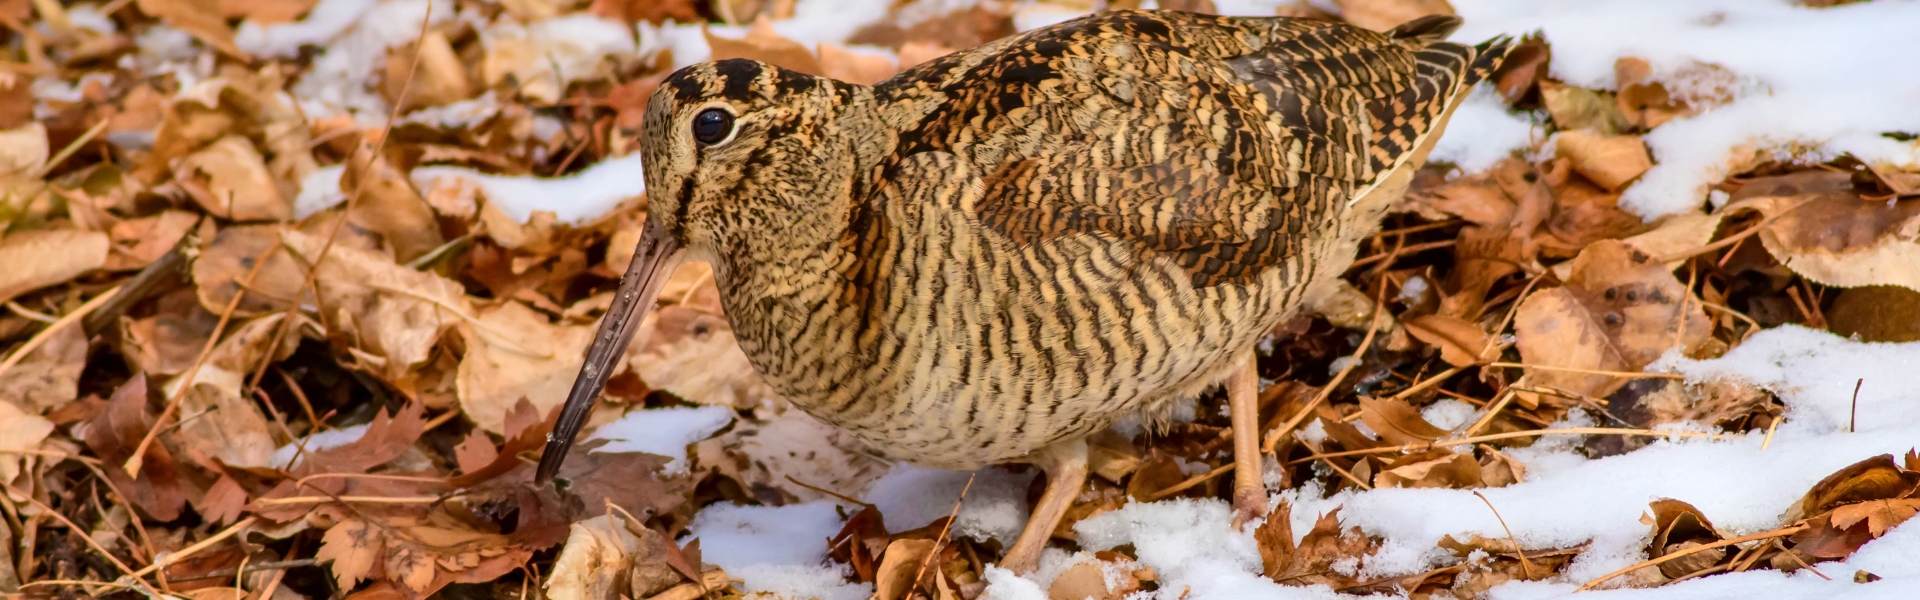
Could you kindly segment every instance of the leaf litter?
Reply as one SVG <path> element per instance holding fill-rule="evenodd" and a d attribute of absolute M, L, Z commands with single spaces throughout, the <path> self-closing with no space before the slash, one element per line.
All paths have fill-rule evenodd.
<path fill-rule="evenodd" d="M 1912 593 L 1920 413 L 1916 399 L 1920 180 L 1914 112 L 1883 104 L 1920 84 L 1887 71 L 1837 77 L 1866 53 L 1899 53 L 1863 30 L 1912 15 L 1902 3 L 1670 6 L 1627 0 L 1527 11 L 1488 1 L 1159 2 L 1160 8 L 1342 19 L 1379 30 L 1434 11 L 1467 17 L 1461 40 L 1532 33 L 1488 89 L 1475 92 L 1400 208 L 1364 246 L 1339 296 L 1275 332 L 1260 358 L 1269 428 L 1326 394 L 1264 467 L 1276 510 L 1248 532 L 1229 529 L 1225 400 L 1214 392 L 1179 407 L 1165 431 L 1123 424 L 1094 438 L 1094 477 L 1031 577 L 992 566 L 1025 519 L 1034 472 L 1010 466 L 963 474 L 885 463 L 849 436 L 790 407 L 754 374 L 734 342 L 709 269 L 683 266 L 645 323 L 558 489 L 533 487 L 530 463 L 644 219 L 637 109 L 668 71 L 701 60 L 743 56 L 854 82 L 871 83 L 938 56 L 1119 2 L 1002 3 L 611 0 L 292 0 L 263 3 L 147 0 L 110 6 L 12 2 L 0 93 L 0 260 L 0 409 L 0 472 L 9 506 L 0 592 L 125 595 L 136 588 L 115 565 L 181 597 L 411 597 L 700 598 L 1551 597 L 1597 586 L 1614 595 L 1720 593 L 1895 597 Z M 1782 58 L 1778 30 L 1828 42 L 1806 57 Z M 1358 347 L 1383 309 L 1376 343 Z"/>

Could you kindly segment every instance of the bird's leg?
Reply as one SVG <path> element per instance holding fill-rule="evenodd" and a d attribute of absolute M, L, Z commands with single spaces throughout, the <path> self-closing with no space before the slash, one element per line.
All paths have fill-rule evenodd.
<path fill-rule="evenodd" d="M 1083 489 L 1088 475 L 1087 447 L 1084 439 L 1077 438 L 1071 441 L 1059 442 L 1034 453 L 1032 461 L 1046 473 L 1048 484 L 1039 502 L 1034 506 L 1029 520 L 1016 541 L 1001 563 L 1002 567 L 1022 575 L 1030 573 L 1037 567 L 1041 552 L 1067 510 Z"/>
<path fill-rule="evenodd" d="M 1249 348 L 1239 367 L 1235 368 L 1226 383 L 1230 411 L 1234 450 L 1235 478 L 1233 498 L 1234 525 L 1237 529 L 1266 513 L 1268 500 L 1263 478 L 1258 409 L 1259 380 L 1255 361 L 1257 354 Z"/>

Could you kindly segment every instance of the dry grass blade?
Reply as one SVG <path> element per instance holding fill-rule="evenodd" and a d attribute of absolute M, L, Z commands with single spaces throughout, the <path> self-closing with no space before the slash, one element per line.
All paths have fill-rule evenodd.
<path fill-rule="evenodd" d="M 87 529 L 81 527 L 70 520 L 61 512 L 39 501 L 29 494 L 7 485 L 6 489 L 14 497 L 24 498 L 37 508 L 64 524 L 72 533 L 81 537 L 84 542 L 109 561 L 124 574 L 131 578 L 152 597 L 163 597 L 158 591 L 134 574 L 135 572 L 89 534 Z"/>
<path fill-rule="evenodd" d="M 56 333 L 78 321 L 83 320 L 87 315 L 108 302 L 121 291 L 121 287 L 114 287 L 91 299 L 70 313 L 59 318 L 37 333 L 0 364 L 0 374 L 4 374 L 22 361 L 26 356 L 43 345 Z"/>
<path fill-rule="evenodd" d="M 1412 444 L 1319 454 L 1291 461 L 1287 464 L 1297 464 L 1323 458 L 1373 454 L 1384 454 L 1473 444 L 1490 441 L 1552 435 L 1620 435 L 1658 437 L 1668 436 L 1719 439 L 1727 438 L 1729 434 L 1680 431 L 1664 431 L 1645 429 L 1608 428 L 1560 428 L 1510 432 L 1470 437 L 1426 444 Z"/>
<path fill-rule="evenodd" d="M 1479 490 L 1473 490 L 1473 495 L 1482 500 L 1494 515 L 1507 535 L 1509 540 L 1513 544 L 1524 574 L 1530 580 L 1535 579 L 1532 565 L 1519 541 L 1498 511 L 1492 504 Z"/>
<path fill-rule="evenodd" d="M 1728 539 L 1692 547 L 1628 566 L 1587 582 L 1575 590 L 1576 592 L 1589 590 L 1616 577 L 1627 574 L 1639 569 L 1654 566 L 1696 553 L 1750 541 L 1788 536 L 1809 529 L 1808 525 L 1803 523 L 1785 528 Z"/>

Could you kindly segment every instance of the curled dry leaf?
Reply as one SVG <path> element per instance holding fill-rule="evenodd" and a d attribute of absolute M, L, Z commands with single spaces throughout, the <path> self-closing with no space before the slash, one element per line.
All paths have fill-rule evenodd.
<path fill-rule="evenodd" d="M 351 158 L 341 180 L 341 189 L 350 192 L 357 190 L 361 195 L 349 220 L 362 228 L 380 233 L 391 246 L 397 262 L 406 263 L 438 247 L 445 242 L 431 208 L 420 194 L 414 190 L 410 181 L 383 157 L 376 154 L 374 142 L 363 140 Z"/>
<path fill-rule="evenodd" d="M 1391 399 L 1381 399 L 1363 395 L 1359 397 L 1362 421 L 1388 443 L 1398 445 L 1428 443 L 1445 436 L 1447 432 L 1433 425 L 1422 418 L 1419 411 L 1404 401 Z"/>
<path fill-rule="evenodd" d="M 1650 130 L 1674 118 L 1691 114 L 1690 108 L 1671 94 L 1661 82 L 1653 80 L 1651 66 L 1646 60 L 1635 57 L 1620 57 L 1615 65 L 1617 100 L 1622 115 L 1631 124 L 1643 130 Z"/>
<path fill-rule="evenodd" d="M 547 414 L 563 400 L 582 363 L 582 354 L 594 331 L 593 325 L 555 325 L 522 303 L 507 302 L 481 312 L 475 322 L 462 324 L 463 335 L 467 340 L 467 352 L 456 370 L 456 389 L 462 410 L 478 427 L 491 432 L 503 433 L 509 409 L 523 399 L 531 401 L 538 414 Z"/>
<path fill-rule="evenodd" d="M 1652 161 L 1645 144 L 1636 136 L 1602 136 L 1583 131 L 1566 131 L 1556 137 L 1556 148 L 1559 155 L 1572 160 L 1574 169 L 1587 179 L 1609 191 L 1619 191 L 1652 167 Z"/>
<path fill-rule="evenodd" d="M 938 573 L 931 569 L 921 571 L 920 566 L 936 548 L 936 541 L 928 539 L 894 539 L 887 545 L 876 571 L 876 585 L 875 600 L 902 600 L 917 584 L 915 576 L 931 573 L 938 578 Z"/>
<path fill-rule="evenodd" d="M 9 402 L 31 414 L 43 414 L 72 403 L 78 397 L 78 383 L 84 369 L 89 347 L 87 337 L 80 326 L 68 326 L 52 334 L 42 345 L 5 372 L 0 374 L 0 401 Z"/>
<path fill-rule="evenodd" d="M 11 402 L 0 401 L 0 483 L 11 485 L 23 474 L 29 473 L 39 458 L 34 452 L 39 450 L 42 442 L 54 431 L 54 424 L 45 418 L 23 411 L 21 407 Z M 38 486 L 26 486 L 14 489 L 30 489 Z"/>
<path fill-rule="evenodd" d="M 190 212 L 178 210 L 166 210 L 157 215 L 124 221 L 114 224 L 109 231 L 112 247 L 104 267 L 111 270 L 125 270 L 141 268 L 162 257 L 180 242 L 200 221 L 200 217 Z"/>
<path fill-rule="evenodd" d="M 632 526 L 623 515 L 613 514 L 599 516 L 571 524 L 567 541 L 557 557 L 545 588 L 549 598 L 649 598 L 683 581 L 683 577 L 665 564 L 665 537 L 653 529 Z"/>
<path fill-rule="evenodd" d="M 1284 502 L 1271 513 L 1255 535 L 1262 561 L 1264 575 L 1280 584 L 1298 586 L 1325 584 L 1337 589 L 1357 582 L 1353 569 L 1335 569 L 1334 563 L 1360 559 L 1369 553 L 1372 543 L 1356 526 L 1342 531 L 1337 508 L 1321 516 L 1310 531 L 1297 544 L 1291 543 L 1290 506 Z"/>
<path fill-rule="evenodd" d="M 351 336 L 360 357 L 370 363 L 367 369 L 393 379 L 403 379 L 415 365 L 425 361 L 442 333 L 473 311 L 461 285 L 439 276 L 406 268 L 380 254 L 336 243 L 319 267 L 314 279 L 321 305 L 330 313 L 322 316 L 324 323 Z M 314 264 L 326 239 L 294 231 L 282 231 L 284 245 L 304 264 Z"/>
<path fill-rule="evenodd" d="M 733 332 L 725 319 L 681 303 L 663 307 L 646 317 L 637 335 L 645 340 L 628 353 L 628 364 L 650 387 L 669 391 L 695 403 L 727 406 L 741 409 L 754 407 L 773 396 L 773 392 L 756 373 L 736 341 Z"/>
<path fill-rule="evenodd" d="M 1896 463 L 1892 455 L 1878 455 L 1852 464 L 1824 478 L 1811 487 L 1808 492 L 1785 513 L 1784 519 L 1789 522 L 1825 513 L 1842 505 L 1870 500 L 1902 498 L 1909 495 L 1920 483 L 1920 472 L 1908 470 Z"/>
<path fill-rule="evenodd" d="M 1480 363 L 1483 359 L 1482 353 L 1495 349 L 1487 334 L 1479 326 L 1454 316 L 1434 314 L 1416 317 L 1404 323 L 1410 335 L 1440 350 L 1442 359 L 1451 365 L 1464 367 Z"/>
<path fill-rule="evenodd" d="M 1386 31 L 1396 26 L 1420 17 L 1437 14 L 1444 15 L 1457 14 L 1447 0 L 1336 0 L 1334 4 L 1339 7 L 1343 18 L 1354 25 L 1377 31 Z"/>
<path fill-rule="evenodd" d="M 105 407 L 90 421 L 79 435 L 104 463 L 117 466 L 127 460 L 153 425 L 152 416 L 148 414 L 149 388 L 145 376 L 137 374 L 116 390 Z M 154 520 L 169 521 L 178 518 L 186 503 L 189 484 L 178 472 L 172 455 L 164 444 L 154 444 L 148 447 L 136 478 L 117 468 L 103 468 L 118 491 Z"/>
<path fill-rule="evenodd" d="M 41 230 L 7 234 L 0 238 L 0 265 L 8 265 L 0 271 L 0 304 L 9 301 L 23 294 L 45 287 L 66 282 L 88 271 L 100 268 L 106 264 L 110 240 L 106 233 L 70 230 Z"/>
<path fill-rule="evenodd" d="M 1724 539 L 1705 515 L 1691 504 L 1678 500 L 1662 498 L 1651 503 L 1653 534 L 1648 554 L 1655 558 Z M 1707 568 L 1720 561 L 1726 555 L 1724 549 L 1698 552 L 1659 565 L 1660 573 L 1669 578 L 1676 578 Z"/>
<path fill-rule="evenodd" d="M 819 45 L 819 60 L 824 76 L 841 81 L 864 85 L 871 85 L 894 75 L 899 69 L 893 61 L 884 56 L 858 53 L 837 45 L 824 43 Z"/>
<path fill-rule="evenodd" d="M 1621 112 L 1618 104 L 1611 93 L 1595 91 L 1551 81 L 1542 81 L 1539 85 L 1543 104 L 1556 126 L 1563 131 L 1587 130 L 1603 135 L 1614 135 L 1630 129 L 1631 124 Z"/>
<path fill-rule="evenodd" d="M 1374 486 L 1379 487 L 1431 488 L 1464 489 L 1482 487 L 1484 483 L 1481 466 L 1470 453 L 1456 453 L 1446 449 L 1434 449 L 1398 457 L 1391 461 L 1374 476 Z"/>
<path fill-rule="evenodd" d="M 716 61 L 733 58 L 745 58 L 755 60 L 802 73 L 819 76 L 825 73 L 818 59 L 800 43 L 779 34 L 772 26 L 771 20 L 762 14 L 755 21 L 743 38 L 735 39 L 718 36 L 703 28 L 703 33 L 712 53 L 711 59 Z"/>
<path fill-rule="evenodd" d="M 265 362 L 283 360 L 294 351 L 298 339 L 292 336 L 281 336 L 279 348 L 268 348 L 287 313 L 275 313 L 242 324 L 217 345 L 195 377 L 192 388 L 182 397 L 180 412 L 180 424 L 168 433 L 169 438 L 181 447 L 204 456 L 219 458 L 225 465 L 241 467 L 269 467 L 276 445 L 268 428 L 269 423 L 258 404 L 243 395 L 243 381 L 253 368 Z M 176 379 L 166 387 L 171 390 L 184 383 Z"/>
<path fill-rule="evenodd" d="M 1701 305 L 1664 265 L 1623 243 L 1611 240 L 1594 243 L 1575 258 L 1565 287 L 1536 291 L 1521 303 L 1514 320 L 1519 352 L 1528 364 L 1600 371 L 1638 371 L 1676 344 L 1688 352 L 1707 342 L 1710 324 Z M 1532 369 L 1527 375 L 1533 383 L 1593 397 L 1605 397 L 1626 381 L 1612 376 Z"/>
<path fill-rule="evenodd" d="M 1868 202 L 1851 191 L 1837 191 L 1808 196 L 1778 196 L 1751 198 L 1729 205 L 1723 212 L 1750 207 L 1776 220 L 1757 235 L 1768 251 L 1785 266 L 1804 277 L 1826 285 L 1849 287 L 1876 285 L 1896 285 L 1920 292 L 1920 198 Z"/>
<path fill-rule="evenodd" d="M 209 46 L 244 62 L 252 59 L 234 43 L 234 30 L 228 25 L 219 0 L 137 0 L 136 4 L 141 12 L 162 19 L 172 26 L 188 33 Z"/>
<path fill-rule="evenodd" d="M 228 135 L 185 157 L 174 170 L 174 179 L 208 214 L 239 221 L 281 221 L 292 217 L 291 199 L 282 196 L 262 156 L 245 137 Z"/>

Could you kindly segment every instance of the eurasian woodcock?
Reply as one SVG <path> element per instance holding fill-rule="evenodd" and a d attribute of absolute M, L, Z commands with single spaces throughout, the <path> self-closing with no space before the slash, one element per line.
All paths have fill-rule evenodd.
<path fill-rule="evenodd" d="M 638 248 L 589 351 L 540 463 L 538 481 L 554 475 L 647 308 L 683 257 L 711 262 L 725 311 L 750 362 L 776 391 L 815 417 L 851 431 L 884 454 L 915 463 L 963 470 L 1001 462 L 1031 461 L 1048 473 L 1048 487 L 1002 564 L 1028 571 L 1087 476 L 1085 437 L 1126 415 L 1162 412 L 1170 402 L 1227 383 L 1236 456 L 1235 508 L 1243 518 L 1264 513 L 1268 499 L 1260 478 L 1254 344 L 1341 276 L 1392 201 L 1401 195 L 1467 89 L 1488 76 L 1509 48 L 1504 38 L 1472 46 L 1442 41 L 1461 23 L 1456 17 L 1423 17 L 1382 33 L 1322 20 L 1220 17 L 1176 12 L 1099 12 L 932 60 L 869 88 L 739 59 L 687 66 L 664 80 L 646 107 L 642 147 L 649 213 Z"/>

